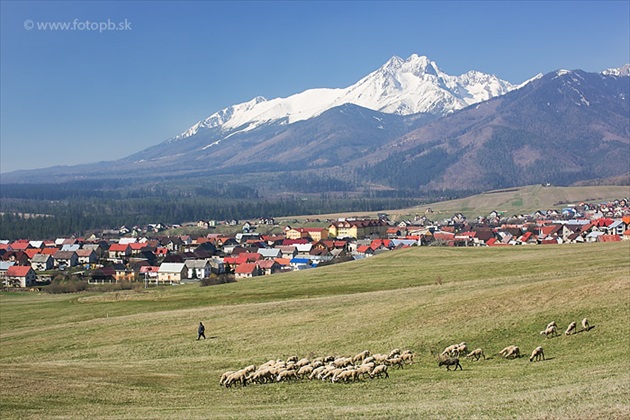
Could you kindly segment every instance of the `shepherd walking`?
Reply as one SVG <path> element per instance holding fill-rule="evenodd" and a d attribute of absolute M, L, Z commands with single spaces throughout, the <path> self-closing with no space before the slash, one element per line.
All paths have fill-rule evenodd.
<path fill-rule="evenodd" d="M 205 334 L 205 328 L 202 322 L 200 322 L 198 328 L 198 336 L 197 340 L 199 340 L 202 336 L 204 339 L 204 340 L 206 339 Z"/>

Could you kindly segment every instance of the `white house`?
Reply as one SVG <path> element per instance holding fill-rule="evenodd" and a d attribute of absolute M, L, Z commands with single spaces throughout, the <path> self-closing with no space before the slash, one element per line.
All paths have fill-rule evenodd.
<path fill-rule="evenodd" d="M 187 274 L 187 278 L 191 279 L 195 278 L 199 279 L 203 279 L 209 277 L 212 271 L 212 267 L 208 259 L 202 259 L 198 260 L 186 260 L 185 264 L 188 271 Z"/>
<path fill-rule="evenodd" d="M 179 283 L 187 277 L 188 271 L 185 263 L 164 263 L 160 265 L 157 279 L 158 283 L 165 283 L 172 284 Z"/>

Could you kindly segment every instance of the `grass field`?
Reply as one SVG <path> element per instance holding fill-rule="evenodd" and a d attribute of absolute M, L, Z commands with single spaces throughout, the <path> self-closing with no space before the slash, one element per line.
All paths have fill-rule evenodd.
<path fill-rule="evenodd" d="M 194 285 L 100 294 L 54 295 L 27 293 L 0 294 L 0 414 L 2 418 L 354 418 L 448 418 L 607 419 L 630 418 L 630 243 L 484 248 L 408 248 L 356 262 L 202 288 Z M 385 353 L 396 347 L 416 351 L 415 364 L 390 371 L 390 377 L 345 384 L 306 381 L 227 388 L 217 385 L 221 372 L 280 358 L 355 354 L 363 350 Z M 433 353 L 461 340 L 485 350 L 488 360 L 462 362 L 463 371 L 450 372 L 438 367 Z M 538 333 L 553 319 L 563 331 L 572 320 L 578 322 L 587 316 L 594 328 L 587 332 L 547 339 Z M 495 354 L 509 344 L 517 344 L 527 356 L 538 344 L 544 347 L 547 361 L 530 363 L 526 357 L 508 361 Z M 207 340 L 195 341 L 198 321 L 205 322 Z"/>
<path fill-rule="evenodd" d="M 630 186 L 591 186 L 569 187 L 544 187 L 540 185 L 530 185 L 532 186 L 519 187 L 492 191 L 459 199 L 439 202 L 411 208 L 392 210 L 382 209 L 389 214 L 391 220 L 398 220 L 412 218 L 417 214 L 424 215 L 427 209 L 431 208 L 434 212 L 426 216 L 432 220 L 441 220 L 457 213 L 462 213 L 471 220 L 478 216 L 486 216 L 494 210 L 502 212 L 507 216 L 532 213 L 537 210 L 560 209 L 569 204 L 577 204 L 581 202 L 596 203 L 630 197 Z M 320 219 L 344 217 L 359 217 L 363 216 L 376 217 L 376 212 L 359 212 L 355 213 L 319 215 Z M 302 220 L 314 216 L 302 216 L 295 219 Z"/>

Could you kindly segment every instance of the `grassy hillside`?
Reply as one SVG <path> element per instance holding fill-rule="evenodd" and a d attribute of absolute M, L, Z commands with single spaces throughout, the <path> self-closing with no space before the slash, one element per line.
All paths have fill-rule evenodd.
<path fill-rule="evenodd" d="M 540 185 L 529 186 L 491 191 L 485 193 L 459 199 L 433 203 L 412 208 L 396 210 L 383 210 L 392 216 L 394 220 L 398 219 L 413 218 L 416 214 L 424 215 L 427 209 L 431 208 L 434 212 L 429 218 L 437 220 L 441 218 L 448 217 L 460 212 L 471 219 L 477 216 L 487 216 L 492 210 L 503 211 L 507 215 L 532 213 L 538 210 L 559 209 L 568 204 L 576 204 L 580 202 L 601 202 L 630 196 L 630 186 L 591 186 L 569 187 L 544 187 Z M 368 216 L 376 218 L 376 213 L 352 213 L 325 215 L 317 216 L 323 219 L 327 218 Z M 300 219 L 314 216 L 304 216 Z"/>
<path fill-rule="evenodd" d="M 630 243 L 607 244 L 455 249 L 426 247 L 401 250 L 357 262 L 203 288 L 194 285 L 105 294 L 53 295 L 26 293 L 0 294 L 0 411 L 3 418 L 80 417 L 151 418 L 315 418 L 363 417 L 368 418 L 628 418 L 630 414 L 630 374 L 628 370 L 630 319 Z M 416 351 L 416 363 L 403 369 L 390 371 L 390 378 L 346 384 L 308 382 L 255 385 L 226 389 L 217 385 L 221 372 L 288 356 L 351 355 L 366 349 L 385 353 L 396 347 Z M 437 366 L 433 353 L 461 340 L 484 350 L 490 359 L 477 362 L 463 361 L 463 371 L 449 372 Z M 538 334 L 552 319 L 562 328 L 587 316 L 594 328 L 587 332 L 547 339 Z M 547 361 L 531 363 L 526 358 L 505 360 L 495 354 L 509 344 L 516 344 L 527 354 L 538 345 L 544 346 Z M 204 320 L 208 340 L 196 341 L 196 325 Z"/>

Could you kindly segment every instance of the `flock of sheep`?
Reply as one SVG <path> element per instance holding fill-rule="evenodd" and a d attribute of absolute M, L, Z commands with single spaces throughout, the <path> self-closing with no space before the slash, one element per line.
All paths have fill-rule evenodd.
<path fill-rule="evenodd" d="M 456 371 L 458 367 L 462 370 L 462 366 L 459 362 L 459 355 L 466 354 L 465 358 L 469 359 L 473 358 L 478 361 L 481 357 L 485 358 L 483 350 L 479 348 L 468 353 L 468 348 L 467 343 L 463 342 L 458 344 L 453 344 L 445 348 L 443 352 L 439 355 L 439 366 L 446 366 L 448 371 L 452 365 Z M 501 350 L 499 354 L 507 359 L 521 358 L 519 346 L 514 345 L 510 345 Z M 557 331 L 558 326 L 555 321 L 551 321 L 544 330 L 540 332 L 540 335 L 544 335 L 548 338 L 560 335 Z M 530 362 L 534 361 L 545 360 L 544 350 L 542 346 L 538 346 L 533 350 L 529 359 Z M 576 328 L 577 326 L 576 322 L 571 322 L 565 332 L 565 335 L 571 335 L 577 333 Z M 583 331 L 590 331 L 590 326 L 587 318 L 583 318 L 582 323 Z"/>
<path fill-rule="evenodd" d="M 341 356 L 318 357 L 313 359 L 303 358 L 298 360 L 297 355 L 286 359 L 270 360 L 257 367 L 253 364 L 237 371 L 228 371 L 222 374 L 218 384 L 227 388 L 237 385 L 245 386 L 249 384 L 264 384 L 303 380 L 303 379 L 329 381 L 333 383 L 344 383 L 358 381 L 362 379 L 389 378 L 388 367 L 404 368 L 404 364 L 413 364 L 414 352 L 410 350 L 403 351 L 395 349 L 388 354 L 374 354 L 366 350 L 351 357 Z"/>
<path fill-rule="evenodd" d="M 374 354 L 366 350 L 351 357 L 341 356 L 333 356 L 299 359 L 295 355 L 284 360 L 280 359 L 267 361 L 259 366 L 251 365 L 236 371 L 228 371 L 222 374 L 218 384 L 227 388 L 237 385 L 276 383 L 303 380 L 303 379 L 329 381 L 333 383 L 347 383 L 367 379 L 389 377 L 388 367 L 404 368 L 404 364 L 413 364 L 414 354 L 413 350 L 404 350 L 395 349 L 387 354 Z M 484 351 L 480 348 L 469 351 L 466 341 L 446 347 L 438 357 L 439 361 L 438 366 L 445 366 L 448 371 L 453 365 L 455 370 L 462 369 L 459 357 L 464 354 L 466 359 L 473 359 L 477 361 L 481 358 L 486 359 Z M 506 359 L 513 359 L 521 357 L 519 346 L 509 345 L 498 353 Z M 559 335 L 556 322 L 552 320 L 540 334 L 548 338 Z M 544 349 L 539 345 L 532 351 L 529 361 L 545 360 Z M 571 335 L 576 333 L 576 322 L 571 322 L 564 335 Z M 589 331 L 590 327 L 586 317 L 582 321 L 583 331 Z"/>

